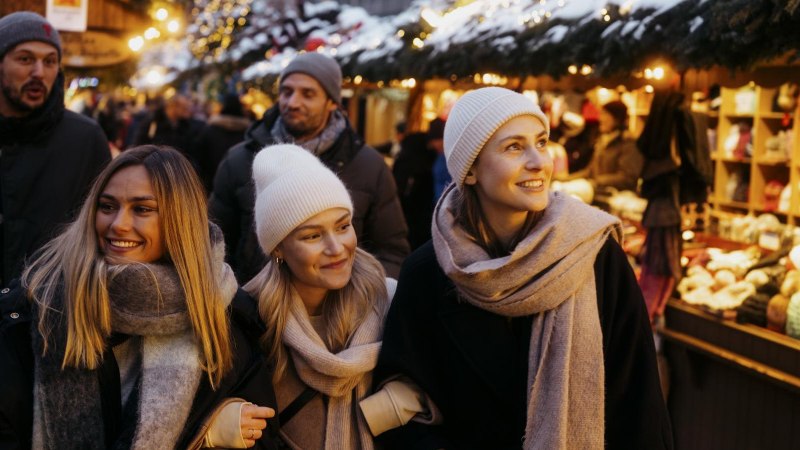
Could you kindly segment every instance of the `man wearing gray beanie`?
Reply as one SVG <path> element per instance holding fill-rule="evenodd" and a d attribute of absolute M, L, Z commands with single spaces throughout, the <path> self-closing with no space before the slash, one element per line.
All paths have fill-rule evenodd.
<path fill-rule="evenodd" d="M 210 212 L 224 232 L 230 261 L 240 282 L 246 282 L 261 270 L 266 261 L 257 241 L 253 224 L 254 193 L 252 183 L 252 167 L 255 154 L 266 146 L 283 143 L 297 144 L 316 156 L 343 181 L 351 195 L 354 205 L 353 222 L 360 246 L 375 256 L 382 264 L 389 276 L 397 278 L 401 262 L 410 251 L 407 239 L 407 229 L 391 172 L 378 152 L 365 144 L 353 129 L 341 108 L 341 69 L 335 60 L 319 52 L 301 53 L 280 74 L 278 102 L 245 132 L 244 141 L 231 148 L 217 169 L 210 201 Z"/>
<path fill-rule="evenodd" d="M 93 120 L 64 109 L 64 76 L 60 69 L 61 41 L 58 32 L 44 17 L 32 12 L 20 11 L 0 17 L 0 146 L 3 163 L 0 167 L 0 177 L 3 181 L 0 192 L 0 286 L 5 287 L 20 275 L 24 260 L 50 238 L 59 225 L 68 221 L 75 208 L 81 203 L 91 182 L 110 158 L 108 143 L 102 130 Z"/>

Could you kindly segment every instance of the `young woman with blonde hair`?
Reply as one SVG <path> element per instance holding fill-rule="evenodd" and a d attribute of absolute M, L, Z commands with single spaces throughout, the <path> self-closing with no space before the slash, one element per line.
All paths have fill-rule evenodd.
<path fill-rule="evenodd" d="M 409 420 L 416 414 L 426 412 L 412 387 L 397 381 L 377 397 L 371 396 L 371 376 L 380 348 L 384 317 L 393 293 L 394 280 L 387 279 L 378 260 L 358 247 L 352 221 L 353 206 L 348 192 L 338 177 L 305 149 L 292 145 L 277 145 L 264 148 L 254 158 L 253 177 L 256 185 L 255 222 L 259 245 L 271 260 L 244 288 L 258 300 L 260 314 L 268 329 L 262 341 L 267 352 L 276 362 L 274 383 L 279 413 L 280 435 L 285 445 L 293 449 L 373 449 L 373 435 Z M 393 406 L 382 408 L 382 400 Z"/>
<path fill-rule="evenodd" d="M 407 376 L 428 395 L 441 414 L 442 424 L 430 425 L 414 422 L 385 434 L 384 442 L 389 449 L 582 449 L 627 448 L 671 449 L 672 441 L 668 417 L 660 389 L 653 344 L 645 306 L 634 275 L 620 246 L 621 227 L 617 218 L 549 189 L 554 164 L 547 150 L 548 121 L 538 106 L 521 94 L 494 86 L 469 92 L 456 102 L 445 125 L 444 144 L 447 167 L 454 181 L 439 201 L 434 212 L 432 240 L 406 259 L 400 275 L 397 292 L 388 316 L 375 378 L 377 386 L 400 375 Z"/>
<path fill-rule="evenodd" d="M 174 149 L 143 145 L 120 154 L 98 177 L 75 220 L 28 263 L 19 284 L 2 294 L 3 322 L 0 326 L 0 359 L 7 382 L 0 383 L 5 399 L 0 421 L 0 447 L 15 441 L 17 445 L 39 448 L 196 448 L 213 445 L 271 448 L 274 442 L 265 428 L 274 411 L 245 402 L 274 406 L 274 395 L 270 387 L 255 381 L 272 375 L 255 342 L 264 329 L 250 315 L 255 313 L 255 302 L 239 289 L 231 270 L 224 262 L 224 245 L 219 229 L 208 224 L 204 191 L 190 163 Z"/>

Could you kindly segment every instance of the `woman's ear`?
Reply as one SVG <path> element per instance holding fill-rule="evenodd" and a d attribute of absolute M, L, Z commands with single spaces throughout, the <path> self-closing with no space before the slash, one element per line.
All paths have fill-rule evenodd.
<path fill-rule="evenodd" d="M 474 169 L 470 169 L 467 173 L 463 183 L 466 185 L 474 185 L 477 183 L 477 179 L 474 173 Z"/>

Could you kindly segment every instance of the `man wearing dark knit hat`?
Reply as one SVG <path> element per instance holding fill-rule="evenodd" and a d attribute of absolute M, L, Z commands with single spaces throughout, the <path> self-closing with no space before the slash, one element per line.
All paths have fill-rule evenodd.
<path fill-rule="evenodd" d="M 269 110 L 245 132 L 245 141 L 231 148 L 217 170 L 210 200 L 210 213 L 224 231 L 227 247 L 227 254 L 240 282 L 246 282 L 262 268 L 266 260 L 258 245 L 253 226 L 254 193 L 251 178 L 253 159 L 256 153 L 266 146 L 278 143 L 295 143 L 315 155 L 342 179 L 352 197 L 354 205 L 353 223 L 360 246 L 375 256 L 382 264 L 389 276 L 397 278 L 401 262 L 409 252 L 407 229 L 391 172 L 378 152 L 365 144 L 352 128 L 341 108 L 341 89 L 342 75 L 338 63 L 330 57 L 315 52 L 299 54 L 280 74 L 278 103 Z"/>
<path fill-rule="evenodd" d="M 61 45 L 59 34 L 46 19 L 35 13 L 22 11 L 0 17 L 0 180 L 0 246 L 2 250 L 0 261 L 0 286 L 4 287 L 20 275 L 24 261 L 48 239 L 59 225 L 69 220 L 74 210 L 82 201 L 91 182 L 110 158 L 108 143 L 102 130 L 93 120 L 64 109 L 64 76 L 60 69 Z"/>

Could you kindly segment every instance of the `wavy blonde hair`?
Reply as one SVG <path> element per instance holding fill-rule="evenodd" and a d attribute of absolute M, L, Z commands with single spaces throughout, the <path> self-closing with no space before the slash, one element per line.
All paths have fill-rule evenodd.
<path fill-rule="evenodd" d="M 48 349 L 48 338 L 52 330 L 47 324 L 47 314 L 60 313 L 51 307 L 56 296 L 63 292 L 67 334 L 62 367 L 96 369 L 100 365 L 108 336 L 111 332 L 111 316 L 106 277 L 111 269 L 100 250 L 95 225 L 99 198 L 111 177 L 125 167 L 143 166 L 150 178 L 159 209 L 158 216 L 168 258 L 174 265 L 186 298 L 188 314 L 194 333 L 200 344 L 202 356 L 201 367 L 208 375 L 212 388 L 216 388 L 224 375 L 232 366 L 233 359 L 228 318 L 220 287 L 216 283 L 208 221 L 205 192 L 191 164 L 176 150 L 166 147 L 146 145 L 127 150 L 111 161 L 96 179 L 76 219 L 37 253 L 22 275 L 22 283 L 31 299 L 39 305 L 38 329 L 44 340 L 44 354 Z"/>
<path fill-rule="evenodd" d="M 356 248 L 351 276 L 347 284 L 341 289 L 329 291 L 322 305 L 322 319 L 325 325 L 326 334 L 321 337 L 330 351 L 336 353 L 346 348 L 349 339 L 365 319 L 369 311 L 373 310 L 383 317 L 389 302 L 386 286 L 384 269 L 374 257 L 362 249 Z M 285 373 L 288 365 L 288 357 L 282 338 L 292 302 L 301 300 L 292 283 L 293 276 L 287 264 L 278 264 L 271 258 L 262 270 L 243 287 L 257 300 L 259 313 L 266 325 L 267 331 L 261 340 L 263 348 L 276 364 L 273 381 L 278 382 Z"/>

